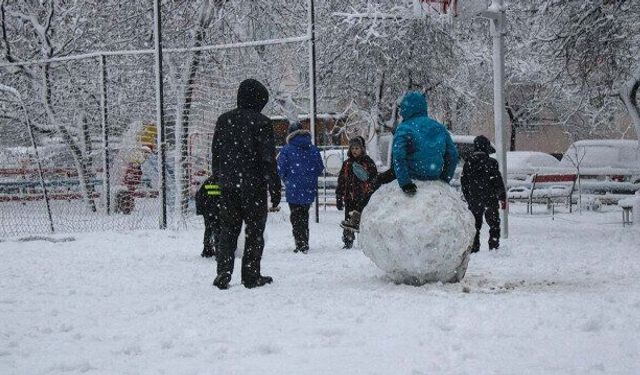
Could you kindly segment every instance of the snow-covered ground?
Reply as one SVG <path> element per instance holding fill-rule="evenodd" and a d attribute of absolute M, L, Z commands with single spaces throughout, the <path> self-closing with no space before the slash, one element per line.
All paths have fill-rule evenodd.
<path fill-rule="evenodd" d="M 640 231 L 633 227 L 621 228 L 619 208 L 611 207 L 609 212 L 557 213 L 554 221 L 539 206 L 534 216 L 524 215 L 524 205 L 516 205 L 511 220 L 511 238 L 498 253 L 487 252 L 485 232 L 481 252 L 472 256 L 465 280 L 459 284 L 430 284 L 419 287 L 392 284 L 359 250 L 341 250 L 339 223 L 342 214 L 335 211 L 322 212 L 321 223 L 311 225 L 311 253 L 294 255 L 289 225 L 283 214 L 269 218 L 269 238 L 263 260 L 263 273 L 274 276 L 274 284 L 250 290 L 241 286 L 237 272 L 228 291 L 213 288 L 215 261 L 201 258 L 201 230 L 118 233 L 87 233 L 53 236 L 59 239 L 74 237 L 74 241 L 64 242 L 6 240 L 0 244 L 0 374 L 420 374 L 636 374 L 640 371 Z"/>

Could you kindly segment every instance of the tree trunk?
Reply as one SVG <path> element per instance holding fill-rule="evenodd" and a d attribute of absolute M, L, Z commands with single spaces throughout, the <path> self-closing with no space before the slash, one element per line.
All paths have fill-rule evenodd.
<path fill-rule="evenodd" d="M 183 101 L 182 110 L 178 112 L 179 116 L 181 112 L 181 119 L 177 125 L 181 127 L 180 128 L 178 143 L 179 147 L 179 172 L 176 176 L 179 180 L 179 205 L 182 215 L 186 214 L 188 209 L 189 193 L 189 185 L 191 171 L 188 167 L 188 144 L 190 132 L 190 112 L 193 100 L 193 86 L 196 80 L 197 72 L 200 63 L 201 51 L 193 52 L 188 71 L 188 76 L 183 95 Z M 204 30 L 199 29 L 196 35 L 196 41 L 193 47 L 199 47 L 204 37 Z"/>
<path fill-rule="evenodd" d="M 509 151 L 516 151 L 516 143 L 517 131 L 520 127 L 520 123 L 518 117 L 514 112 L 512 108 L 507 101 L 505 107 L 509 117 L 511 126 L 510 139 L 510 144 Z"/>
<path fill-rule="evenodd" d="M 635 128 L 636 136 L 640 143 L 640 109 L 638 103 L 638 92 L 640 88 L 640 65 L 636 70 L 633 76 L 621 90 L 621 97 L 627 109 Z M 636 193 L 636 197 L 633 209 L 633 214 L 634 216 L 633 223 L 636 228 L 640 228 L 640 202 L 640 191 Z"/>
<path fill-rule="evenodd" d="M 638 92 L 640 88 L 640 66 L 636 71 L 635 75 L 632 77 L 622 89 L 620 93 L 622 101 L 623 101 L 626 107 L 635 129 L 636 137 L 640 140 L 640 109 L 638 105 Z"/>
<path fill-rule="evenodd" d="M 90 187 L 89 181 L 90 179 L 84 159 L 83 151 L 70 133 L 68 129 L 59 122 L 52 104 L 50 83 L 49 74 L 49 66 L 47 63 L 43 68 L 43 100 L 49 121 L 53 124 L 62 137 L 63 140 L 71 152 L 78 175 L 81 190 L 89 209 L 93 212 L 96 212 L 96 207 L 93 195 L 93 186 Z"/>
<path fill-rule="evenodd" d="M 178 102 L 176 124 L 176 138 L 177 146 L 175 176 L 177 189 L 176 196 L 176 210 L 179 218 L 184 218 L 188 211 L 190 176 L 191 172 L 188 167 L 188 144 L 190 133 L 190 114 L 193 98 L 193 89 L 201 59 L 202 51 L 196 51 L 191 54 L 187 72 L 185 85 L 182 95 L 178 98 Z M 206 34 L 206 29 L 209 25 L 211 21 L 212 10 L 210 1 L 204 1 L 201 10 L 198 27 L 194 39 L 192 47 L 201 47 Z M 214 6 L 219 8 L 225 3 L 216 0 Z"/>
<path fill-rule="evenodd" d="M 453 131 L 452 110 L 448 100 L 444 100 L 443 104 L 444 109 L 443 124 L 449 131 Z"/>
<path fill-rule="evenodd" d="M 375 101 L 371 111 L 371 119 L 367 142 L 367 149 L 369 154 L 376 163 L 381 163 L 381 158 L 378 141 L 378 134 L 381 130 L 380 121 L 380 107 L 382 104 L 382 98 L 385 81 L 385 72 L 378 70 L 375 85 Z"/>
<path fill-rule="evenodd" d="M 83 138 L 82 140 L 84 145 L 83 156 L 84 154 L 83 163 L 85 173 L 84 184 L 85 182 L 88 197 L 92 197 L 95 192 L 95 187 L 92 181 L 94 179 L 95 175 L 93 168 L 92 146 L 89 125 L 86 115 L 82 114 L 81 127 L 82 129 L 81 134 Z M 87 202 L 92 212 L 96 212 L 95 204 L 92 200 Z"/>

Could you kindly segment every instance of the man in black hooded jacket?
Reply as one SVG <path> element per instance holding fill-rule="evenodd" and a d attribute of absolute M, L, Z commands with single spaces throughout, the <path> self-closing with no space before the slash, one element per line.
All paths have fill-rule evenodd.
<path fill-rule="evenodd" d="M 234 260 L 238 237 L 244 220 L 246 237 L 241 273 L 242 284 L 248 288 L 259 287 L 272 282 L 272 277 L 261 275 L 260 265 L 264 246 L 264 232 L 268 210 L 267 199 L 267 187 L 280 182 L 273 181 L 275 166 L 275 150 L 273 130 L 270 119 L 261 113 L 269 98 L 267 89 L 257 80 L 247 79 L 240 84 L 237 95 L 237 108 L 221 115 L 217 120 L 212 145 L 212 173 L 218 176 L 218 184 L 221 190 L 219 219 L 220 227 L 219 249 L 216 253 L 217 267 L 217 275 L 213 284 L 220 289 L 227 289 L 233 272 Z"/>
<path fill-rule="evenodd" d="M 500 220 L 498 208 L 498 200 L 506 208 L 506 195 L 503 180 L 496 160 L 488 156 L 496 151 L 485 136 L 480 135 L 474 139 L 474 153 L 466 160 L 462 170 L 461 181 L 463 194 L 475 219 L 476 233 L 471 252 L 478 252 L 480 247 L 479 239 L 482 222 L 484 216 L 490 228 L 489 249 L 493 250 L 499 248 L 500 230 Z"/>

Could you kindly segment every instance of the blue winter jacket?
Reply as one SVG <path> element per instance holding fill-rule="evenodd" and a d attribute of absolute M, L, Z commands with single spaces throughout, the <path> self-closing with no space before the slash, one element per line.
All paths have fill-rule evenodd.
<path fill-rule="evenodd" d="M 286 198 L 288 203 L 297 204 L 310 204 L 314 201 L 318 182 L 318 177 L 322 174 L 324 167 L 322 159 L 318 148 L 311 143 L 311 136 L 309 132 L 305 130 L 299 130 L 290 134 L 287 138 L 287 143 L 281 150 L 277 159 L 277 165 L 278 173 L 282 180 L 286 188 Z"/>
<path fill-rule="evenodd" d="M 421 180 L 434 180 L 441 179 L 446 182 L 450 181 L 454 174 L 458 161 L 458 153 L 454 143 L 448 131 L 442 124 L 428 116 L 428 107 L 426 97 L 420 92 L 410 92 L 402 99 L 400 111 L 403 121 L 398 127 L 394 136 L 392 151 L 394 169 L 399 185 L 403 186 L 412 183 L 412 179 Z"/>

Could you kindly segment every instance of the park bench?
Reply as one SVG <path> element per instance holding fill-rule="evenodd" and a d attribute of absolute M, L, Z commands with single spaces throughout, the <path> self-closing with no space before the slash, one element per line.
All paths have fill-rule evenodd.
<path fill-rule="evenodd" d="M 552 209 L 552 215 L 555 215 L 555 203 L 559 200 L 565 200 L 569 207 L 569 212 L 572 212 L 572 195 L 574 191 L 577 178 L 577 174 L 534 174 L 531 178 L 531 188 L 527 191 L 519 191 L 511 189 L 508 195 L 510 201 L 527 201 L 527 213 L 533 214 L 533 203 L 545 203 Z"/>
<path fill-rule="evenodd" d="M 618 206 L 622 208 L 622 223 L 623 227 L 627 225 L 631 225 L 633 221 L 631 219 L 632 215 L 635 216 L 633 213 L 633 207 L 636 200 L 640 200 L 640 196 L 618 200 Z"/>

